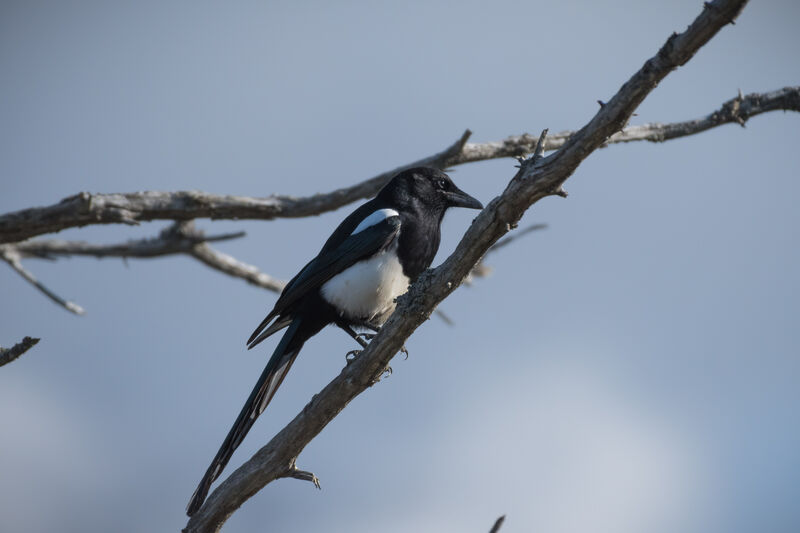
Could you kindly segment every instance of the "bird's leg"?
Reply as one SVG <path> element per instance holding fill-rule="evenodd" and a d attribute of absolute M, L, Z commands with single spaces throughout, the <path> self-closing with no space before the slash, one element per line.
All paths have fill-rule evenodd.
<path fill-rule="evenodd" d="M 361 332 L 363 333 L 357 333 L 357 336 L 364 339 L 364 340 L 369 341 L 373 339 L 380 330 L 380 326 L 374 325 L 369 323 L 365 323 L 361 325 L 367 329 L 371 330 L 374 333 Z"/>
<path fill-rule="evenodd" d="M 375 333 L 356 333 L 348 324 L 342 323 L 337 323 L 338 326 L 360 344 L 362 348 L 366 348 L 368 344 L 368 341 L 372 340 L 380 331 L 381 327 L 373 324 L 367 323 L 362 324 L 362 326 L 373 331 Z M 346 353 L 346 360 L 348 364 L 352 362 L 360 354 L 362 350 L 352 350 Z M 407 360 L 409 353 L 404 344 L 400 350 L 404 355 Z M 390 376 L 392 372 L 391 367 L 387 367 L 386 371 Z"/>
<path fill-rule="evenodd" d="M 381 330 L 381 326 L 375 325 L 368 323 L 364 323 L 363 326 L 364 327 L 376 333 L 377 333 Z"/>
<path fill-rule="evenodd" d="M 354 331 L 349 325 L 345 324 L 341 324 L 337 323 L 337 326 L 341 328 L 344 331 L 360 344 L 362 348 L 366 348 L 368 343 L 367 342 L 368 339 L 365 340 L 361 338 L 365 334 L 360 334 Z"/>
<path fill-rule="evenodd" d="M 356 333 L 349 325 L 342 323 L 337 323 L 337 327 L 338 326 L 360 344 L 362 348 L 366 348 L 368 344 L 366 340 L 362 339 L 360 334 Z M 345 354 L 347 364 L 349 364 L 360 354 L 362 350 L 351 350 Z"/>

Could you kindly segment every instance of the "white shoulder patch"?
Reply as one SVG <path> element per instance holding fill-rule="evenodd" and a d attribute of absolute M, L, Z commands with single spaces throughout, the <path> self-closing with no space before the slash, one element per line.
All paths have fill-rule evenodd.
<path fill-rule="evenodd" d="M 398 212 L 392 209 L 384 208 L 386 209 L 380 209 L 367 216 L 354 230 L 351 235 L 358 233 L 391 217 L 399 216 Z"/>

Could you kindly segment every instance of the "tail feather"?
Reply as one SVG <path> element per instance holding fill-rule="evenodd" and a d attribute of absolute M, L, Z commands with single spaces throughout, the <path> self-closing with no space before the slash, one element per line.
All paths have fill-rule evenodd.
<path fill-rule="evenodd" d="M 187 507 L 187 513 L 190 517 L 200 508 L 208 493 L 211 485 L 218 477 L 243 439 L 249 431 L 256 419 L 264 410 L 271 400 L 277 390 L 302 347 L 303 342 L 298 343 L 295 335 L 302 321 L 297 317 L 291 323 L 257 382 L 249 397 L 215 457 L 206 472 L 194 493 Z"/>
<path fill-rule="evenodd" d="M 247 345 L 248 349 L 251 349 L 268 337 L 291 324 L 293 319 L 291 316 L 279 317 L 268 328 L 267 325 L 274 317 L 268 316 L 256 329 L 248 340 Z"/>

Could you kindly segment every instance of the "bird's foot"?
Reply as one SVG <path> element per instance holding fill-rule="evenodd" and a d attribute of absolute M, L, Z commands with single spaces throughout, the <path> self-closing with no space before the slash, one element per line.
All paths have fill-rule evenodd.
<path fill-rule="evenodd" d="M 368 342 L 372 340 L 377 334 L 376 333 L 372 333 L 362 332 L 363 333 L 358 333 L 356 336 L 356 340 L 364 338 L 362 339 Z"/>
<path fill-rule="evenodd" d="M 392 375 L 392 370 L 391 366 L 387 365 L 386 367 L 373 378 L 372 383 L 373 385 L 379 382 L 383 379 L 387 378 Z"/>
<path fill-rule="evenodd" d="M 405 345 L 401 346 L 400 351 L 401 352 L 404 354 L 406 360 L 407 360 L 409 356 L 409 352 L 407 348 L 406 348 Z"/>
<path fill-rule="evenodd" d="M 348 365 L 357 359 L 360 354 L 361 354 L 363 350 L 352 350 L 348 352 L 345 354 L 347 366 Z"/>

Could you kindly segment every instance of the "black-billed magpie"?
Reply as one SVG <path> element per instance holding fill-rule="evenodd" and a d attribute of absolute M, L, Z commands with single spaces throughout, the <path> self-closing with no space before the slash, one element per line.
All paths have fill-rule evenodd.
<path fill-rule="evenodd" d="M 420 167 L 406 170 L 395 176 L 375 197 L 358 208 L 339 225 L 316 256 L 287 284 L 273 308 L 247 340 L 248 348 L 252 348 L 277 331 L 287 329 L 231 429 L 188 504 L 187 515 L 192 516 L 205 500 L 210 486 L 219 475 L 255 421 L 271 400 L 305 342 L 327 325 L 336 324 L 362 345 L 367 345 L 352 328 L 365 328 L 376 331 L 394 310 L 396 298 L 406 292 L 409 285 L 432 263 L 440 243 L 440 224 L 448 207 L 482 208 L 481 203 L 455 186 L 447 174 L 434 168 Z"/>

